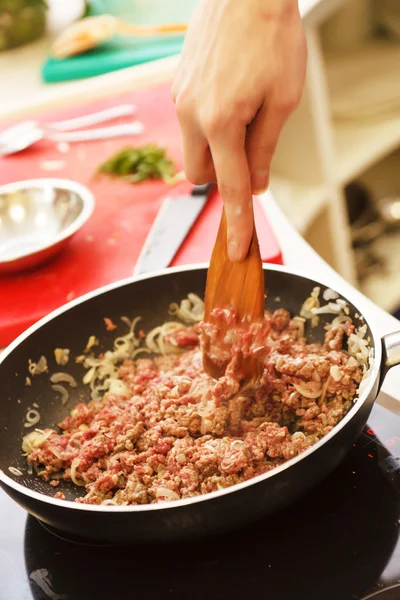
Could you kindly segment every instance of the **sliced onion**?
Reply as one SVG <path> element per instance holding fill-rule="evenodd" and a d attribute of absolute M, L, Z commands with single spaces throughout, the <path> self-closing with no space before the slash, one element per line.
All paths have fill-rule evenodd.
<path fill-rule="evenodd" d="M 181 319 L 185 322 L 190 323 L 194 323 L 199 322 L 203 319 L 204 313 L 204 303 L 198 295 L 190 293 L 187 298 L 181 301 L 180 305 L 173 303 L 170 306 L 169 310 L 170 314 L 175 316 Z"/>
<path fill-rule="evenodd" d="M 78 464 L 80 463 L 79 458 L 74 458 L 71 464 L 71 479 L 75 485 L 83 487 L 85 486 L 85 484 L 77 479 L 77 475 L 76 473 Z"/>
<path fill-rule="evenodd" d="M 329 375 L 327 379 L 325 382 L 322 387 L 322 391 L 321 396 L 319 402 L 320 406 L 324 401 L 326 396 L 327 389 L 330 381 L 330 377 Z"/>
<path fill-rule="evenodd" d="M 19 469 L 15 467 L 11 466 L 7 468 L 13 475 L 19 477 L 23 475 L 23 472 Z"/>
<path fill-rule="evenodd" d="M 301 385 L 297 384 L 293 384 L 295 389 L 303 396 L 310 399 L 314 399 L 319 397 L 322 393 L 322 388 L 321 388 L 317 391 L 311 391 Z"/>
<path fill-rule="evenodd" d="M 67 389 L 64 386 L 60 385 L 53 385 L 52 388 L 53 391 L 60 394 L 61 396 L 61 401 L 62 405 L 64 405 L 68 402 L 69 398 L 69 393 Z"/>
<path fill-rule="evenodd" d="M 91 367 L 84 376 L 82 381 L 84 385 L 90 384 L 93 379 L 95 375 L 96 369 L 96 367 Z"/>
<path fill-rule="evenodd" d="M 22 450 L 28 454 L 32 452 L 34 449 L 39 447 L 54 433 L 52 429 L 45 432 L 41 430 L 36 429 L 35 431 L 31 432 L 23 437 L 22 446 Z"/>
<path fill-rule="evenodd" d="M 158 498 L 163 497 L 167 498 L 171 500 L 179 500 L 180 498 L 178 494 L 168 488 L 160 486 L 161 487 L 157 487 L 156 492 L 156 497 Z"/>
<path fill-rule="evenodd" d="M 48 449 L 59 459 L 63 461 L 67 460 L 66 459 L 62 452 L 60 452 L 57 448 L 53 446 L 49 446 Z"/>
<path fill-rule="evenodd" d="M 77 383 L 75 379 L 70 374 L 62 372 L 58 372 L 56 373 L 55 373 L 50 377 L 50 381 L 55 384 L 57 384 L 63 382 L 68 383 L 72 388 L 76 388 L 77 387 Z"/>
<path fill-rule="evenodd" d="M 40 413 L 35 409 L 31 409 L 27 412 L 26 417 L 26 421 L 23 426 L 27 428 L 35 426 L 40 420 Z"/>
<path fill-rule="evenodd" d="M 304 337 L 305 329 L 305 319 L 301 317 L 297 316 L 293 318 L 293 322 L 296 326 L 298 330 L 298 337 L 300 338 Z"/>

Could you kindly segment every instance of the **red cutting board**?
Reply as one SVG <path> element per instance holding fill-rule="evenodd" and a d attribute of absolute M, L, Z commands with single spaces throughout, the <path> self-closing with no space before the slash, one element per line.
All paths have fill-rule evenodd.
<path fill-rule="evenodd" d="M 51 142 L 43 141 L 19 154 L 0 159 L 0 184 L 31 178 L 54 177 L 72 179 L 86 185 L 95 195 L 95 209 L 93 215 L 62 252 L 50 262 L 32 271 L 10 276 L 0 276 L 0 347 L 5 346 L 29 326 L 48 313 L 67 302 L 101 286 L 131 276 L 142 246 L 164 196 L 189 191 L 191 186 L 185 182 L 172 189 L 162 182 L 146 182 L 134 185 L 104 177 L 93 177 L 97 167 L 114 152 L 127 144 L 140 145 L 153 141 L 168 148 L 168 154 L 175 159 L 178 170 L 182 168 L 180 133 L 170 92 L 170 84 L 159 87 L 116 96 L 103 100 L 98 100 L 76 107 L 35 115 L 42 123 L 71 118 L 118 104 L 133 103 L 137 108 L 137 116 L 145 125 L 145 132 L 139 136 L 102 141 L 71 144 L 67 153 Z M 172 266 L 209 261 L 220 218 L 222 203 L 217 193 L 213 195 L 173 261 Z M 276 240 L 257 200 L 255 204 L 255 215 L 263 261 L 282 264 L 282 256 Z M 11 124 L 0 123 L 0 129 Z"/>

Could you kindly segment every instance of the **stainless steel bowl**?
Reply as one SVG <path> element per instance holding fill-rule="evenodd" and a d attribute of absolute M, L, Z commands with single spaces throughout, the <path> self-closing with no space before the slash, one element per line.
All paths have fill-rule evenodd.
<path fill-rule="evenodd" d="M 73 181 L 61 179 L 33 179 L 0 186 L 0 274 L 10 273 L 32 268 L 54 256 L 83 225 L 89 218 L 94 208 L 94 197 L 86 187 Z"/>

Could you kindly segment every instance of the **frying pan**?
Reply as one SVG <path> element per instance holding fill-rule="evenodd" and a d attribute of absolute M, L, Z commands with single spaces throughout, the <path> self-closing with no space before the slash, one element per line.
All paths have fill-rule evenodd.
<path fill-rule="evenodd" d="M 27 431 L 23 426 L 27 411 L 36 401 L 41 415 L 40 427 L 54 426 L 69 413 L 73 405 L 82 399 L 89 400 L 89 390 L 81 383 L 66 406 L 53 396 L 48 373 L 34 377 L 30 388 L 25 385 L 29 358 L 37 361 L 41 354 L 47 356 L 50 373 L 61 370 L 54 360 L 55 347 L 70 348 L 71 356 L 80 355 L 90 335 L 96 335 L 100 341 L 99 351 L 111 348 L 115 333 L 106 332 L 103 319 L 108 316 L 116 323 L 122 315 L 143 317 L 142 327 L 146 330 L 159 324 L 168 318 L 169 303 L 185 298 L 189 292 L 204 296 L 207 268 L 201 265 L 167 270 L 157 274 L 139 277 L 102 288 L 66 305 L 44 318 L 21 335 L 2 355 L 0 367 L 1 394 L 0 433 L 0 484 L 7 493 L 24 508 L 48 526 L 69 537 L 107 543 L 121 544 L 142 541 L 166 541 L 214 534 L 243 526 L 294 501 L 326 477 L 342 460 L 364 427 L 384 377 L 389 368 L 400 363 L 400 331 L 380 338 L 366 308 L 339 289 L 335 289 L 349 304 L 351 317 L 357 326 L 366 323 L 375 355 L 367 386 L 360 397 L 342 421 L 328 434 L 311 448 L 272 471 L 226 489 L 195 497 L 162 504 L 127 506 L 103 506 L 78 504 L 72 501 L 82 492 L 69 482 L 62 482 L 57 489 L 65 494 L 66 500 L 54 499 L 55 489 L 37 477 L 26 475 L 26 465 L 21 454 L 21 438 Z M 321 292 L 330 287 L 329 282 L 315 281 L 307 276 L 281 267 L 265 265 L 268 292 L 267 307 L 273 309 L 281 306 L 298 315 L 302 304 L 316 285 L 321 286 Z M 321 315 L 320 325 L 305 332 L 310 341 L 323 341 L 324 326 L 333 317 Z M 72 360 L 65 369 L 81 382 L 83 369 Z M 9 466 L 25 469 L 23 476 L 17 477 L 10 473 Z M 356 315 L 363 315 L 366 321 L 361 321 Z"/>

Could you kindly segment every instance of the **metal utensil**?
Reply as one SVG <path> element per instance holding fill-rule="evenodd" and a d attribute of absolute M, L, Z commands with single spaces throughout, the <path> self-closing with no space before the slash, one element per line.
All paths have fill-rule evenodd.
<path fill-rule="evenodd" d="M 72 136 L 64 135 L 62 133 L 106 122 L 113 119 L 134 114 L 136 111 L 136 106 L 129 104 L 125 104 L 75 118 L 49 124 L 41 125 L 38 121 L 31 120 L 20 123 L 0 132 L 0 155 L 4 156 L 18 152 L 45 138 L 58 142 L 63 142 L 84 141 L 87 139 L 101 139 L 99 138 L 85 138 Z M 100 132 L 101 129 L 86 132 L 87 136 L 94 131 Z M 117 127 L 123 127 L 119 124 Z M 108 134 L 112 133 L 108 130 Z"/>
<path fill-rule="evenodd" d="M 194 186 L 191 194 L 174 197 L 168 197 L 164 200 L 143 246 L 134 270 L 136 275 L 150 272 L 168 267 L 207 202 L 214 186 L 213 184 Z"/>
<path fill-rule="evenodd" d="M 10 184 L 0 187 L 0 274 L 10 273 L 34 267 L 55 255 L 82 226 L 90 216 L 94 207 L 94 198 L 87 188 L 75 182 L 62 179 L 35 179 Z"/>

